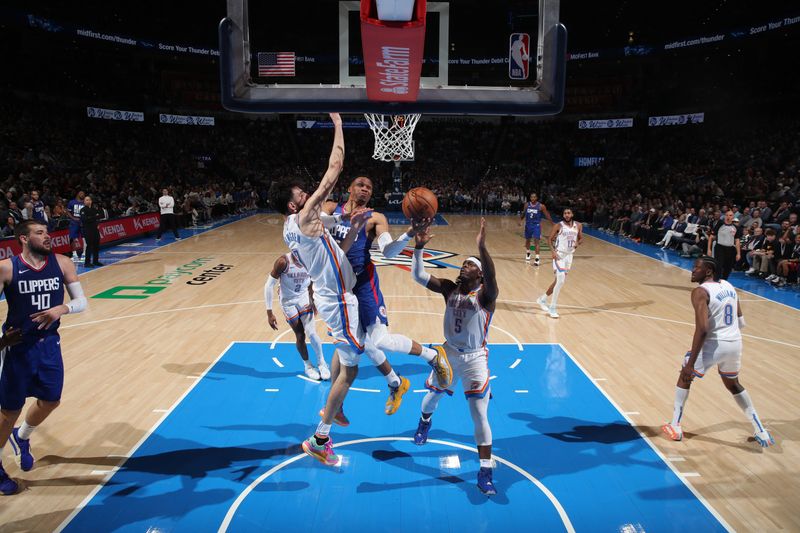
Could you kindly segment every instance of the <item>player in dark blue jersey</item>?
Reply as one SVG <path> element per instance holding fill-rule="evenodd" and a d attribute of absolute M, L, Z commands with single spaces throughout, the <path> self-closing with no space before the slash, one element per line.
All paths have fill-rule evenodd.
<path fill-rule="evenodd" d="M 538 201 L 538 197 L 536 193 L 530 193 L 530 200 L 525 206 L 520 218 L 524 219 L 526 244 L 525 242 L 526 257 L 525 261 L 529 263 L 531 256 L 531 250 L 535 251 L 534 265 L 539 267 L 540 261 L 541 220 L 543 214 L 552 225 L 553 221 L 545 205 Z M 531 247 L 531 239 L 534 239 L 534 247 Z"/>
<path fill-rule="evenodd" d="M 16 227 L 15 234 L 22 247 L 21 255 L 0 261 L 0 278 L 8 305 L 8 315 L 2 327 L 5 341 L 0 343 L 0 450 L 8 439 L 23 471 L 31 470 L 34 463 L 29 440 L 34 429 L 42 423 L 59 404 L 63 386 L 63 367 L 58 330 L 61 315 L 83 311 L 86 307 L 86 301 L 73 263 L 65 255 L 53 254 L 46 224 L 36 220 L 25 220 Z M 19 484 L 8 476 L 0 463 L 0 494 L 9 495 L 17 492 Z M 21 427 L 14 426 L 28 397 L 35 397 L 38 401 L 29 408 Z M 64 303 L 64 288 L 70 293 L 70 302 Z"/>
<path fill-rule="evenodd" d="M 386 414 L 392 415 L 399 407 L 403 394 L 409 389 L 409 381 L 395 373 L 384 352 L 389 351 L 419 356 L 433 367 L 439 381 L 449 383 L 452 379 L 452 371 L 443 349 L 425 347 L 406 336 L 388 333 L 388 318 L 377 272 L 371 258 L 371 251 L 374 241 L 384 257 L 391 258 L 399 254 L 414 235 L 414 230 L 410 228 L 396 239 L 391 238 L 388 221 L 385 215 L 373 211 L 367 222 L 346 252 L 357 278 L 353 291 L 359 302 L 359 322 L 366 334 L 365 352 L 386 378 L 390 391 L 385 410 Z M 350 230 L 349 215 L 357 208 L 367 206 L 373 193 L 373 185 L 370 177 L 358 176 L 349 185 L 349 198 L 345 204 L 339 205 L 335 202 L 327 202 L 323 208 L 324 212 L 331 215 L 323 220 L 334 239 L 342 243 Z M 336 371 L 332 367 L 332 376 Z"/>

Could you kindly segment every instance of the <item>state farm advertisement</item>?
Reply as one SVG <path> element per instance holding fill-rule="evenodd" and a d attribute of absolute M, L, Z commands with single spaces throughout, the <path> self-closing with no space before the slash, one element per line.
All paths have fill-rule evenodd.
<path fill-rule="evenodd" d="M 101 245 L 147 233 L 159 229 L 159 215 L 155 213 L 148 213 L 98 223 Z M 50 233 L 54 253 L 69 253 L 71 249 L 68 230 L 60 230 Z M 21 253 L 21 247 L 15 238 L 5 238 L 0 243 L 0 259 L 5 259 Z"/>

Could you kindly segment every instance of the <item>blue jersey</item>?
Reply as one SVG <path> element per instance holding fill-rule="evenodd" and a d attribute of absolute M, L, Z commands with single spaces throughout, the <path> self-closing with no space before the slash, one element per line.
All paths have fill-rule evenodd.
<path fill-rule="evenodd" d="M 44 203 L 40 200 L 32 202 L 33 206 L 33 219 L 38 220 L 44 222 L 46 221 L 46 216 Z"/>
<path fill-rule="evenodd" d="M 526 205 L 526 226 L 533 226 L 540 225 L 542 216 L 542 206 L 540 202 L 533 203 L 529 202 Z"/>
<path fill-rule="evenodd" d="M 70 214 L 79 219 L 80 219 L 80 213 L 84 206 L 83 202 L 76 199 L 71 199 L 68 203 L 67 209 Z M 80 221 L 75 221 L 70 218 L 71 224 L 78 225 L 80 224 Z"/>
<path fill-rule="evenodd" d="M 351 264 L 354 272 L 357 276 L 363 273 L 367 270 L 367 265 L 371 264 L 371 258 L 370 251 L 373 241 L 366 234 L 366 225 L 361 230 L 346 255 Z M 342 220 L 330 232 L 334 239 L 340 244 L 345 239 L 351 228 L 350 222 Z M 343 206 L 338 205 L 333 214 L 343 214 Z"/>
<path fill-rule="evenodd" d="M 45 264 L 38 270 L 29 265 L 19 255 L 11 258 L 13 272 L 11 283 L 3 289 L 8 303 L 8 314 L 2 330 L 5 331 L 10 327 L 21 329 L 23 333 L 23 340 L 33 340 L 56 333 L 60 321 L 56 321 L 45 330 L 38 330 L 38 324 L 32 321 L 30 315 L 64 304 L 64 275 L 54 254 L 50 254 L 47 258 Z"/>

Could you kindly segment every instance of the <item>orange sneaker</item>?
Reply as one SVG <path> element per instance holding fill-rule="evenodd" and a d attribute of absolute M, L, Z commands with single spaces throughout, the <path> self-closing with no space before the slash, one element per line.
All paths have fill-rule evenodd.
<path fill-rule="evenodd" d="M 661 427 L 662 431 L 673 441 L 681 441 L 683 434 L 682 430 L 680 426 L 673 426 L 670 422 Z"/>
<path fill-rule="evenodd" d="M 333 421 L 335 424 L 343 427 L 347 427 L 350 423 L 348 418 L 344 414 L 341 408 L 340 411 L 334 416 Z M 319 412 L 319 417 L 324 417 L 324 413 L 325 411 L 323 407 Z"/>

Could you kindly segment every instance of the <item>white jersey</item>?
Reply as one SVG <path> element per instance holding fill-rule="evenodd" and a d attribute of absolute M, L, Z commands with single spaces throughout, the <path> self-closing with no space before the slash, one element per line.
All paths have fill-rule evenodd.
<path fill-rule="evenodd" d="M 560 223 L 560 230 L 556 240 L 556 251 L 562 254 L 560 255 L 573 253 L 577 245 L 578 233 L 578 223 L 573 221 L 571 226 L 562 221 Z"/>
<path fill-rule="evenodd" d="M 315 295 L 322 297 L 335 297 L 351 291 L 355 283 L 355 276 L 352 268 L 345 254 L 331 236 L 327 229 L 323 229 L 323 234 L 318 237 L 308 237 L 302 233 L 297 222 L 297 215 L 293 214 L 288 217 L 284 225 L 283 237 L 292 254 L 306 270 L 314 284 Z"/>
<path fill-rule="evenodd" d="M 279 295 L 282 306 L 296 302 L 308 295 L 308 290 L 311 280 L 307 270 L 295 259 L 291 253 L 286 254 L 287 263 L 287 267 L 281 274 L 279 280 Z"/>
<path fill-rule="evenodd" d="M 709 328 L 706 340 L 727 341 L 741 341 L 741 334 L 738 323 L 738 296 L 733 286 L 724 279 L 717 282 L 705 282 L 699 286 L 707 291 L 709 296 L 708 310 L 709 314 Z"/>
<path fill-rule="evenodd" d="M 444 323 L 444 336 L 449 346 L 463 352 L 476 352 L 485 346 L 492 314 L 481 306 L 478 300 L 478 294 L 482 287 L 467 294 L 463 294 L 457 289 L 452 292 L 447 299 Z"/>

